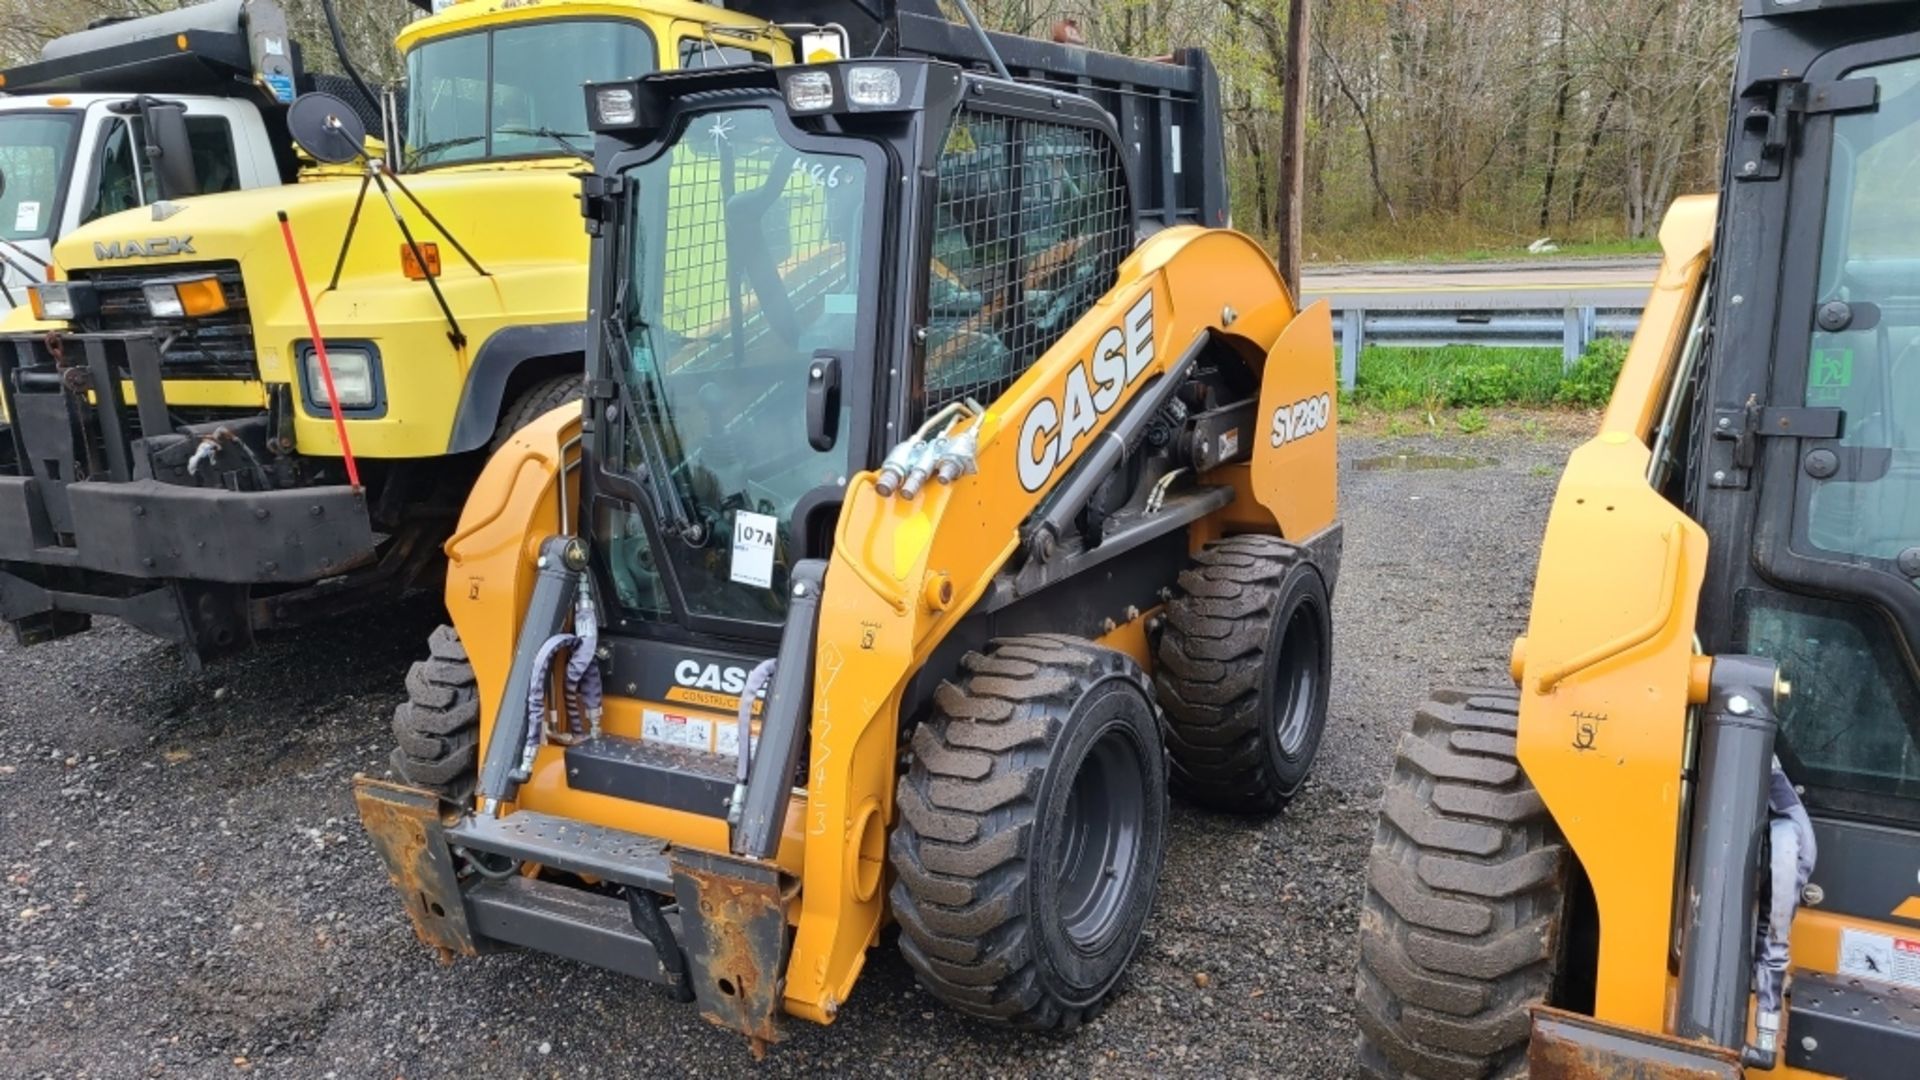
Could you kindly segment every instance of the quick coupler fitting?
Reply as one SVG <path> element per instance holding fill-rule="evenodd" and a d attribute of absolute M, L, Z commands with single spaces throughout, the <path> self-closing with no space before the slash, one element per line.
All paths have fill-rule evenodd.
<path fill-rule="evenodd" d="M 910 439 L 897 444 L 882 463 L 875 480 L 875 490 L 883 497 L 891 497 L 900 486 L 908 472 L 915 457 L 926 445 L 924 440 Z"/>
<path fill-rule="evenodd" d="M 530 780 L 533 766 L 537 752 L 537 743 L 527 747 L 517 765 L 509 775 L 510 781 L 516 784 L 524 784 Z"/>
<path fill-rule="evenodd" d="M 934 470 L 934 478 L 943 485 L 950 485 L 961 476 L 977 472 L 978 424 L 949 441 L 944 454 L 937 458 Z"/>
<path fill-rule="evenodd" d="M 729 802 L 727 815 L 726 819 L 730 828 L 737 828 L 742 820 L 747 789 L 747 785 L 743 782 L 737 782 L 734 788 Z"/>

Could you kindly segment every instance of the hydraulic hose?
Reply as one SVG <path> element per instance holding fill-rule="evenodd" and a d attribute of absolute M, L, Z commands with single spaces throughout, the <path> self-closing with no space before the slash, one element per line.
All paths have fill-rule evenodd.
<path fill-rule="evenodd" d="M 600 670 L 594 662 L 598 642 L 597 613 L 591 600 L 591 591 L 584 581 L 578 586 L 574 632 L 557 633 L 546 639 L 535 653 L 527 695 L 527 721 L 519 765 L 511 779 L 523 783 L 531 776 L 532 765 L 544 736 L 563 743 L 600 735 L 605 697 Z M 569 653 L 564 675 L 565 695 L 554 724 L 545 724 L 546 695 L 553 659 L 562 651 Z"/>
<path fill-rule="evenodd" d="M 736 776 L 741 796 L 750 773 L 751 722 L 755 704 L 761 691 L 772 676 L 777 664 L 777 657 L 765 660 L 754 667 L 747 677 L 742 691 L 738 713 L 738 754 Z"/>
<path fill-rule="evenodd" d="M 1742 1053 L 1745 1064 L 1762 1069 L 1774 1069 L 1778 1054 L 1778 1035 L 1789 958 L 1789 935 L 1801 894 L 1810 879 L 1817 858 L 1817 844 L 1809 816 L 1776 756 L 1773 761 L 1767 795 L 1769 842 L 1767 893 L 1763 922 L 1756 939 L 1753 966 L 1756 1041 Z"/>
<path fill-rule="evenodd" d="M 349 55 L 343 30 L 333 0 L 321 0 L 333 46 L 345 73 L 365 97 L 368 103 L 376 109 L 380 107 L 381 97 L 375 93 L 361 75 Z"/>

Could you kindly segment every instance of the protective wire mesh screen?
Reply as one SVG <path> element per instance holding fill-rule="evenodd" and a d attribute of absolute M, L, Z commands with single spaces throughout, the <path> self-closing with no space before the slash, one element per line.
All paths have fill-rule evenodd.
<path fill-rule="evenodd" d="M 1119 265 L 1133 245 L 1126 177 L 1115 145 L 1096 130 L 964 110 L 957 114 L 939 162 L 922 416 L 963 397 L 989 402 L 1005 390 L 1113 285 Z"/>

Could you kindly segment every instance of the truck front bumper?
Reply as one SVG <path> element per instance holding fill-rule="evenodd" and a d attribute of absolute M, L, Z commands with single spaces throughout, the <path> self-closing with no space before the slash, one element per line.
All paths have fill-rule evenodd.
<path fill-rule="evenodd" d="M 0 476 L 0 563 L 30 563 L 140 578 L 169 578 L 222 583 L 301 583 L 338 574 L 373 557 L 375 542 L 363 493 L 345 485 L 246 492 L 181 486 L 153 480 L 85 481 L 54 485 L 34 476 Z"/>

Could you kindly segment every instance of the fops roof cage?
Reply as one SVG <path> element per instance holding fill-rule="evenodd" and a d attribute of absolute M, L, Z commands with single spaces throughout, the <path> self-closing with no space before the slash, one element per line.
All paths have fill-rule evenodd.
<path fill-rule="evenodd" d="M 263 105 L 287 105 L 303 83 L 300 54 L 289 34 L 285 13 L 274 0 L 212 0 L 206 3 L 147 17 L 116 21 L 54 39 L 43 46 L 42 60 L 0 72 L 0 89 L 10 93 L 152 93 L 251 97 Z"/>
<path fill-rule="evenodd" d="M 1186 222 L 1218 227 L 1228 224 L 1229 205 L 1217 73 L 1203 49 L 1184 49 L 1165 59 L 1144 59 L 997 32 L 984 35 L 1016 81 L 1050 86 L 1088 98 L 1111 114 L 1137 165 L 1133 171 L 1134 203 L 1146 217 L 1168 225 Z M 955 63 L 976 71 L 994 73 L 995 64 L 979 33 L 944 16 L 937 0 L 728 0 L 728 9 L 783 24 L 838 24 L 847 31 L 851 59 L 879 56 L 919 56 Z"/>

